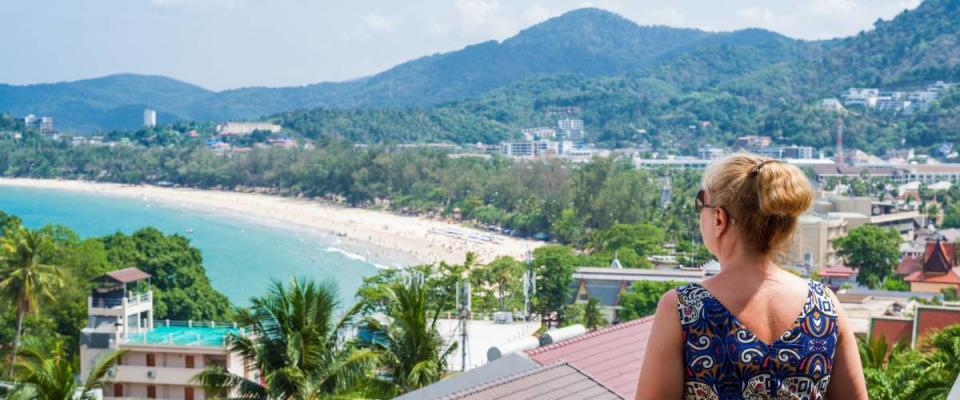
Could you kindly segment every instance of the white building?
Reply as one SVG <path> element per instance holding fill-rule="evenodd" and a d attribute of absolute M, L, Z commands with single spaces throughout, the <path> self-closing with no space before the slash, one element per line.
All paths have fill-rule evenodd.
<path fill-rule="evenodd" d="M 256 131 L 266 131 L 272 133 L 280 133 L 282 129 L 280 125 L 262 122 L 228 122 L 224 124 L 216 127 L 218 133 L 224 135 L 248 135 Z"/>
<path fill-rule="evenodd" d="M 105 274 L 95 280 L 97 284 L 88 297 L 88 325 L 81 331 L 80 346 L 81 380 L 85 379 L 99 356 L 108 352 L 121 349 L 127 351 L 108 375 L 103 393 L 104 399 L 140 399 L 145 398 L 187 400 L 199 400 L 207 398 L 202 388 L 191 380 L 207 366 L 218 365 L 232 373 L 252 379 L 259 378 L 253 373 L 245 371 L 243 358 L 227 349 L 227 337 L 231 334 L 244 334 L 244 330 L 232 324 L 191 321 L 154 321 L 152 292 L 150 288 L 150 275 L 136 268 L 128 268 Z"/>
<path fill-rule="evenodd" d="M 143 126 L 147 128 L 151 128 L 156 126 L 157 122 L 157 115 L 155 110 L 151 109 L 145 109 L 143 115 Z"/>

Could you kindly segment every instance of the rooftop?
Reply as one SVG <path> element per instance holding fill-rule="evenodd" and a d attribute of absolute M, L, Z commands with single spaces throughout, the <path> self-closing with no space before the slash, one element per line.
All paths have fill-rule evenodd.
<path fill-rule="evenodd" d="M 109 283 L 116 283 L 125 284 L 145 279 L 149 279 L 151 275 L 137 268 L 132 267 L 109 272 L 95 279 L 95 281 Z"/>
<path fill-rule="evenodd" d="M 492 399 L 515 400 L 538 399 L 542 400 L 619 399 L 624 399 L 606 387 L 601 383 L 579 369 L 567 363 L 556 363 L 487 383 L 464 391 L 451 394 L 440 398 L 445 399 L 464 399 L 477 400 Z"/>
<path fill-rule="evenodd" d="M 549 345 L 526 351 L 528 357 L 541 364 L 549 364 L 555 362 L 566 362 L 595 378 L 624 398 L 633 399 L 635 395 L 637 382 L 646 348 L 647 341 L 653 320 L 652 316 L 615 325 Z"/>

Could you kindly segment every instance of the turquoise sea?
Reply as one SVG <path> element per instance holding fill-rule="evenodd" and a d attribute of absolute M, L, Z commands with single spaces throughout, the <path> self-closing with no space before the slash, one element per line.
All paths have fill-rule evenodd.
<path fill-rule="evenodd" d="M 20 217 L 26 226 L 34 228 L 49 224 L 60 224 L 71 228 L 84 237 L 100 236 L 120 231 L 129 234 L 142 227 L 153 226 L 168 234 L 179 234 L 189 238 L 192 244 L 201 250 L 206 271 L 216 289 L 224 293 L 237 305 L 247 305 L 249 297 L 264 294 L 271 278 L 286 281 L 293 275 L 317 279 L 331 279 L 337 283 L 342 304 L 351 304 L 363 277 L 376 273 L 375 265 L 338 248 L 336 236 L 294 228 L 289 229 L 238 217 L 207 212 L 195 209 L 180 209 L 166 204 L 131 198 L 92 194 L 62 190 L 0 186 L 0 210 Z"/>

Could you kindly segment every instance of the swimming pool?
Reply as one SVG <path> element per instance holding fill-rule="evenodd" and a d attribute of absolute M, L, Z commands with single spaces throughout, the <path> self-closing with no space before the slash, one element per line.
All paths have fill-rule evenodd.
<path fill-rule="evenodd" d="M 216 347 L 223 346 L 227 335 L 231 333 L 236 334 L 240 333 L 240 329 L 228 327 L 200 327 L 178 326 L 159 326 L 147 332 L 130 334 L 124 343 L 129 344 L 166 345 L 189 346 Z"/>

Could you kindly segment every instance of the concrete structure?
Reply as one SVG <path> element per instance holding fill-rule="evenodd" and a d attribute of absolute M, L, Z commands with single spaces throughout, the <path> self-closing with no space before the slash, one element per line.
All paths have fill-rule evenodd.
<path fill-rule="evenodd" d="M 561 141 L 547 140 L 544 139 L 540 140 L 533 140 L 506 142 L 501 142 L 500 147 L 500 154 L 507 157 L 525 159 L 555 157 L 577 157 L 581 155 L 577 151 L 586 151 L 592 156 L 592 150 L 584 149 L 578 149 L 578 146 L 572 141 L 565 140 Z"/>
<path fill-rule="evenodd" d="M 80 347 L 81 379 L 87 376 L 98 357 L 108 352 L 122 349 L 127 351 L 108 375 L 103 395 L 105 399 L 154 398 L 159 399 L 198 400 L 207 398 L 203 390 L 190 380 L 209 365 L 219 365 L 232 373 L 252 379 L 257 379 L 245 370 L 242 358 L 229 352 L 226 341 L 228 334 L 244 334 L 235 325 L 197 322 L 153 321 L 153 296 L 150 287 L 150 275 L 135 268 L 127 268 L 98 277 L 87 302 L 88 324 L 81 332 Z"/>
<path fill-rule="evenodd" d="M 841 263 L 833 244 L 834 240 L 845 235 L 848 230 L 848 223 L 846 219 L 827 215 L 819 216 L 806 214 L 799 217 L 797 226 L 791 246 L 787 252 L 787 263 L 796 266 L 803 266 L 815 270 L 827 265 Z"/>
<path fill-rule="evenodd" d="M 157 114 L 155 110 L 149 109 L 145 109 L 143 115 L 143 126 L 147 128 L 151 128 L 157 126 Z"/>
<path fill-rule="evenodd" d="M 441 337 L 448 338 L 451 343 L 456 342 L 457 348 L 447 359 L 447 367 L 449 371 L 469 370 L 487 364 L 487 350 L 492 347 L 506 344 L 525 337 L 529 337 L 538 331 L 541 325 L 539 320 L 525 321 L 520 321 L 509 323 L 498 323 L 493 320 L 470 320 L 467 325 L 468 335 L 468 340 L 466 348 L 466 368 L 463 367 L 461 350 L 465 348 L 461 342 L 459 319 L 438 319 L 437 324 L 437 329 Z"/>
<path fill-rule="evenodd" d="M 279 125 L 271 123 L 257 122 L 228 122 L 224 124 L 216 126 L 217 133 L 224 135 L 248 135 L 256 131 L 263 131 L 273 133 L 280 133 L 283 128 Z"/>
<path fill-rule="evenodd" d="M 585 303 L 592 297 L 599 299 L 601 311 L 608 322 L 615 322 L 619 321 L 620 300 L 622 292 L 628 290 L 634 282 L 643 281 L 672 281 L 685 283 L 702 281 L 707 275 L 705 271 L 701 269 L 682 270 L 678 269 L 632 269 L 593 267 L 581 267 L 574 272 L 572 286 L 574 296 L 570 301 L 574 303 Z M 615 265 L 620 261 L 614 260 Z"/>
<path fill-rule="evenodd" d="M 960 323 L 960 307 L 919 305 L 912 316 L 902 317 L 879 316 L 870 319 L 870 338 L 882 337 L 890 347 L 899 342 L 908 343 L 913 348 L 922 348 L 926 339 L 933 333 L 946 327 Z"/>

